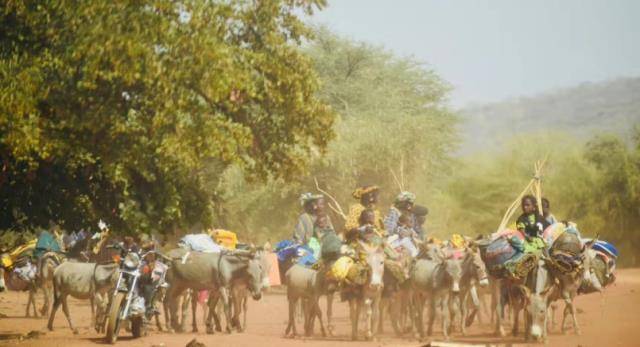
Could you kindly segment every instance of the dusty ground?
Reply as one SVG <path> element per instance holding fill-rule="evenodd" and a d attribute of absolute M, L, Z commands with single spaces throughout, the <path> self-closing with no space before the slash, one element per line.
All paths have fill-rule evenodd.
<path fill-rule="evenodd" d="M 286 297 L 280 294 L 271 294 L 265 296 L 260 302 L 250 302 L 247 332 L 243 333 L 207 335 L 203 333 L 168 334 L 152 331 L 148 337 L 133 340 L 124 336 L 116 345 L 121 346 L 144 346 L 149 347 L 162 343 L 166 346 L 184 346 L 195 337 L 207 346 L 323 346 L 327 345 L 364 346 L 419 346 L 425 343 L 409 338 L 398 338 L 393 336 L 388 321 L 385 333 L 375 342 L 347 342 L 349 329 L 347 317 L 348 313 L 344 303 L 337 303 L 335 311 L 336 338 L 287 339 L 283 338 L 286 320 Z M 548 342 L 548 346 L 640 346 L 640 269 L 619 270 L 617 283 L 608 289 L 603 299 L 597 294 L 579 297 L 577 301 L 579 309 L 579 321 L 582 327 L 583 336 L 562 335 L 557 331 L 552 332 Z M 73 319 L 80 328 L 80 335 L 73 336 L 61 311 L 57 314 L 54 332 L 47 332 L 45 319 L 22 318 L 26 301 L 26 294 L 16 293 L 1 293 L 0 298 L 0 311 L 9 318 L 0 318 L 0 337 L 15 333 L 27 333 L 33 330 L 45 332 L 41 337 L 22 341 L 12 340 L 0 341 L 0 346 L 62 346 L 66 347 L 81 346 L 94 346 L 103 344 L 102 337 L 90 328 L 90 310 L 85 302 L 73 301 L 70 309 Z M 465 338 L 455 334 L 452 341 L 483 344 L 492 343 L 520 344 L 523 337 L 498 339 L 491 336 L 491 326 L 476 323 Z M 434 340 L 441 340 L 438 329 Z M 200 330 L 205 331 L 202 323 Z"/>

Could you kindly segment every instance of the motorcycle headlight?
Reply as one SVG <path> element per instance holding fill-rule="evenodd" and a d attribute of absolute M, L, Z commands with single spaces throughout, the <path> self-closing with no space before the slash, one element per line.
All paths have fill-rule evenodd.
<path fill-rule="evenodd" d="M 124 262 L 124 266 L 129 269 L 137 269 L 140 263 L 140 260 L 137 254 L 133 253 L 129 253 L 125 258 Z"/>

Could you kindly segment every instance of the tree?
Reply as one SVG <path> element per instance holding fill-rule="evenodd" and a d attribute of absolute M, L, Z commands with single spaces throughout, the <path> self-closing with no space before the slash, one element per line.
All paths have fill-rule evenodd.
<path fill-rule="evenodd" d="M 636 251 L 640 245 L 640 238 L 638 233 L 640 226 L 640 128 L 636 126 L 634 135 L 635 149 L 632 149 L 618 137 L 613 135 L 599 135 L 587 143 L 585 151 L 585 157 L 595 168 L 598 174 L 593 190 L 592 200 L 593 212 L 602 219 L 602 225 L 600 231 L 604 238 L 615 243 L 625 255 L 625 259 L 628 264 L 637 264 L 640 259 L 636 256 Z"/>
<path fill-rule="evenodd" d="M 277 0 L 253 2 L 197 1 L 169 1 L 117 2 L 102 0 L 72 4 L 60 1 L 7 1 L 0 5 L 0 19 L 3 31 L 0 35 L 0 159 L 3 165 L 0 180 L 0 228 L 47 226 L 49 219 L 75 229 L 103 218 L 122 231 L 170 230 L 200 222 L 210 225 L 215 198 L 207 185 L 231 165 L 240 168 L 250 179 L 289 178 L 304 172 L 310 152 L 323 152 L 332 137 L 333 111 L 317 96 L 319 84 L 311 62 L 298 48 L 312 34 L 297 16 L 325 6 L 323 0 Z"/>
<path fill-rule="evenodd" d="M 223 185 L 234 187 L 231 194 L 225 196 L 231 223 L 236 229 L 257 231 L 261 230 L 272 237 L 289 237 L 299 209 L 298 195 L 306 191 L 315 191 L 314 176 L 320 184 L 339 200 L 345 209 L 352 201 L 351 193 L 358 184 L 376 184 L 382 186 L 381 209 L 386 209 L 399 190 L 391 171 L 399 177 L 402 165 L 405 178 L 405 188 L 416 192 L 423 203 L 439 191 L 435 181 L 451 172 L 452 161 L 450 155 L 457 141 L 456 125 L 458 117 L 447 107 L 446 96 L 450 87 L 424 64 L 413 59 L 398 57 L 383 48 L 342 38 L 320 27 L 313 39 L 303 50 L 311 57 L 322 85 L 318 95 L 340 115 L 332 129 L 337 137 L 328 146 L 325 155 L 313 153 L 309 175 L 298 176 L 296 180 L 271 180 L 267 186 L 240 183 L 232 177 Z M 333 214 L 333 223 L 340 229 L 341 218 Z"/>

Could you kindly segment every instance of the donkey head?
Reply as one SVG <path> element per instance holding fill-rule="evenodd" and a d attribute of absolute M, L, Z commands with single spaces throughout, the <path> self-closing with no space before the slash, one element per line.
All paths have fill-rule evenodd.
<path fill-rule="evenodd" d="M 384 263 L 384 251 L 382 246 L 370 246 L 367 244 L 361 242 L 362 247 L 365 249 L 366 255 L 366 261 L 369 266 L 371 270 L 369 286 L 373 288 L 380 289 L 383 287 Z"/>
<path fill-rule="evenodd" d="M 443 264 L 445 277 L 448 279 L 451 286 L 451 291 L 454 293 L 460 293 L 460 283 L 462 276 L 463 272 L 462 265 L 462 259 L 457 259 L 450 254 L 449 253 L 444 260 Z"/>
<path fill-rule="evenodd" d="M 530 320 L 531 324 L 530 329 L 530 336 L 537 341 L 544 339 L 546 335 L 547 320 L 548 316 L 547 312 L 549 304 L 549 296 L 553 290 L 553 286 L 548 286 L 545 290 L 539 293 L 530 293 L 527 302 L 527 308 L 526 312 L 530 315 Z"/>
<path fill-rule="evenodd" d="M 477 280 L 481 286 L 487 286 L 489 283 L 488 279 L 488 275 L 485 264 L 477 247 L 471 246 L 466 249 L 465 266 L 471 267 L 472 272 L 472 276 Z"/>

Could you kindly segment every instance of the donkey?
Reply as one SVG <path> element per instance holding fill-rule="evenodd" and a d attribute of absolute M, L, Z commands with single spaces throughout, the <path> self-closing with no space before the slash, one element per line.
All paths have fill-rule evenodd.
<path fill-rule="evenodd" d="M 285 274 L 287 289 L 287 294 L 289 313 L 289 318 L 287 327 L 285 332 L 285 336 L 290 337 L 297 337 L 297 331 L 295 321 L 295 310 L 299 301 L 302 300 L 304 309 L 304 328 L 306 337 L 313 335 L 313 324 L 315 316 L 319 320 L 322 336 L 327 337 L 322 318 L 322 313 L 319 304 L 319 298 L 326 290 L 326 283 L 323 274 L 316 270 L 306 268 L 297 264 L 289 268 Z"/>
<path fill-rule="evenodd" d="M 232 320 L 229 294 L 231 282 L 235 279 L 247 276 L 250 290 L 254 300 L 259 300 L 262 295 L 262 266 L 260 260 L 254 258 L 254 253 L 241 251 L 214 253 L 189 252 L 183 249 L 176 249 L 168 253 L 172 260 L 165 279 L 170 285 L 166 294 L 170 309 L 172 330 L 183 331 L 178 318 L 178 298 L 187 288 L 195 291 L 208 290 L 214 295 L 220 295 L 223 303 L 227 324 L 227 332 L 231 332 L 231 326 Z M 215 305 L 218 301 L 209 299 L 209 313 L 207 319 L 207 333 L 213 334 L 214 330 L 211 321 L 215 313 Z"/>
<path fill-rule="evenodd" d="M 462 262 L 462 273 L 460 283 L 460 295 L 455 298 L 461 307 L 461 313 L 459 322 L 462 334 L 466 336 L 466 328 L 471 325 L 476 315 L 480 309 L 480 301 L 477 292 L 477 285 L 484 287 L 488 286 L 488 274 L 484 263 L 477 248 L 473 247 L 465 249 L 465 257 Z M 470 313 L 469 308 L 467 303 L 468 298 L 472 300 L 473 307 Z"/>
<path fill-rule="evenodd" d="M 365 283 L 361 285 L 351 284 L 347 284 L 343 292 L 349 303 L 352 330 L 351 337 L 354 341 L 358 339 L 358 322 L 363 305 L 365 309 L 366 339 L 370 341 L 373 337 L 373 330 L 376 325 L 378 317 L 379 304 L 383 287 L 384 265 L 384 252 L 382 246 L 370 246 L 360 241 L 358 241 L 366 253 L 366 262 L 370 271 Z"/>
<path fill-rule="evenodd" d="M 460 295 L 460 281 L 462 277 L 462 260 L 451 257 L 438 252 L 438 254 L 427 259 L 418 259 L 415 263 L 410 276 L 414 293 L 414 310 L 413 314 L 417 338 L 424 338 L 423 312 L 427 298 L 430 298 L 430 303 L 428 335 L 431 336 L 433 331 L 433 325 L 437 310 L 442 318 L 442 328 L 445 339 L 449 339 L 450 321 L 450 307 L 449 303 L 452 296 Z M 454 312 L 454 314 L 459 314 L 459 312 Z"/>
<path fill-rule="evenodd" d="M 383 282 L 384 286 L 380 303 L 380 318 L 378 321 L 378 334 L 384 333 L 384 314 L 388 311 L 394 332 L 398 337 L 411 330 L 412 324 L 410 311 L 411 287 L 407 276 L 403 282 L 396 278 L 391 271 L 384 271 Z M 411 266 L 412 260 L 411 255 L 401 250 L 399 262 L 401 267 L 408 270 Z"/>
<path fill-rule="evenodd" d="M 43 290 L 44 296 L 44 303 L 40 313 L 46 317 L 49 313 L 50 304 L 49 300 L 53 295 L 53 276 L 55 269 L 65 260 L 57 254 L 52 252 L 48 252 L 41 256 L 38 262 L 36 281 L 37 286 Z"/>
<path fill-rule="evenodd" d="M 229 296 L 232 309 L 231 326 L 236 328 L 239 333 L 246 329 L 247 323 L 248 300 L 250 293 L 251 282 L 252 278 L 246 273 L 241 276 L 232 279 L 229 290 Z M 260 279 L 261 290 L 267 290 L 270 286 L 269 273 L 271 269 L 271 264 L 268 259 L 264 250 L 258 248 L 254 257 L 259 261 L 260 267 Z M 214 291 L 210 293 L 206 313 L 209 317 L 209 307 L 219 307 L 218 302 L 221 297 L 219 292 Z M 214 321 L 216 325 L 216 330 L 221 331 L 220 322 L 217 311 L 212 312 Z M 239 320 L 242 313 L 242 324 Z"/>
<path fill-rule="evenodd" d="M 578 264 L 566 266 L 557 266 L 558 262 L 550 258 L 547 266 L 557 285 L 555 290 L 551 292 L 548 299 L 550 304 L 555 301 L 562 299 L 565 303 L 561 328 L 562 333 L 566 333 L 567 329 L 566 324 L 567 317 L 571 315 L 574 331 L 577 335 L 581 335 L 581 331 L 577 320 L 576 309 L 573 301 L 581 287 L 583 283 L 598 283 L 597 278 L 593 279 L 591 269 L 591 248 L 597 239 L 588 242 L 582 246 L 580 253 L 577 257 L 580 260 Z M 552 305 L 551 316 L 551 323 L 553 323 L 554 313 L 554 308 Z M 576 236 L 572 241 L 580 245 L 580 241 Z"/>
<path fill-rule="evenodd" d="M 48 329 L 53 331 L 53 324 L 56 312 L 61 304 L 70 328 L 75 335 L 79 332 L 74 326 L 68 309 L 67 298 L 70 295 L 75 298 L 79 299 L 90 300 L 92 319 L 95 324 L 96 330 L 100 330 L 99 323 L 104 321 L 106 311 L 106 307 L 108 303 L 106 299 L 102 299 L 97 295 L 102 293 L 102 297 L 106 298 L 109 290 L 115 286 L 118 274 L 118 264 L 113 263 L 101 265 L 96 263 L 82 263 L 67 261 L 58 266 L 53 273 L 53 307 L 48 322 Z M 94 303 L 97 299 L 97 308 L 94 313 Z"/>
<path fill-rule="evenodd" d="M 25 317 L 31 317 L 30 309 L 33 308 L 33 316 L 37 318 L 39 315 L 36 306 L 36 296 L 38 287 L 37 287 L 35 279 L 31 280 L 27 280 L 18 275 L 13 269 L 10 269 L 0 266 L 0 292 L 7 290 L 24 292 L 24 291 L 28 292 L 28 297 Z M 40 310 L 43 315 L 46 313 L 46 308 L 44 307 Z M 4 257 L 9 255 L 3 255 Z"/>

